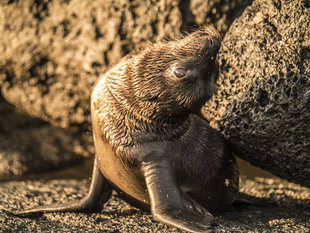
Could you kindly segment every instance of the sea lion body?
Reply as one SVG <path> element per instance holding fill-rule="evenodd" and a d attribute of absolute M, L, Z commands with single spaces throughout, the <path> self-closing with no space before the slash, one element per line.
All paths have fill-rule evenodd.
<path fill-rule="evenodd" d="M 155 219 L 167 224 L 192 232 L 205 232 L 209 230 L 213 220 L 213 215 L 209 212 L 224 208 L 233 201 L 234 194 L 238 191 L 238 174 L 235 160 L 225 139 L 200 116 L 200 108 L 213 94 L 217 77 L 216 54 L 220 46 L 220 40 L 218 34 L 215 30 L 208 29 L 194 32 L 180 40 L 156 44 L 136 54 L 129 55 L 107 71 L 99 80 L 92 94 L 91 108 L 92 112 L 92 121 L 96 154 L 91 185 L 88 195 L 81 200 L 71 203 L 37 207 L 14 214 L 21 216 L 39 212 L 54 211 L 74 211 L 78 212 L 99 211 L 108 199 L 112 189 L 116 189 L 128 202 L 143 209 L 150 209 Z"/>
<path fill-rule="evenodd" d="M 213 30 L 208 32 L 198 31 L 177 42 L 155 45 L 137 54 L 126 57 L 102 76 L 92 94 L 92 118 L 96 155 L 101 172 L 121 194 L 126 194 L 126 200 L 135 205 L 144 209 L 151 209 L 154 217 L 160 221 L 186 230 L 203 231 L 212 223 L 212 216 L 208 211 L 212 212 L 226 207 L 232 203 L 234 195 L 238 190 L 238 175 L 236 162 L 226 141 L 216 130 L 211 128 L 204 119 L 200 117 L 199 111 L 204 102 L 212 96 L 217 76 L 215 57 L 220 45 L 220 40 Z M 192 220 L 192 226 L 185 222 Z"/>
<path fill-rule="evenodd" d="M 106 123 L 111 120 L 117 122 L 118 119 L 113 119 L 113 116 L 120 118 L 120 114 L 116 114 L 110 115 L 113 110 L 109 111 L 105 108 L 100 108 L 103 104 L 105 98 L 109 99 L 106 88 L 109 82 L 104 75 L 97 85 L 92 96 L 92 119 L 95 147 L 99 166 L 103 175 L 122 192 L 127 194 L 131 197 L 140 202 L 140 205 L 150 205 L 149 195 L 147 189 L 144 176 L 141 170 L 141 163 L 149 156 L 148 160 L 159 160 L 166 159 L 170 162 L 178 184 L 183 191 L 194 197 L 201 204 L 211 211 L 222 209 L 233 201 L 233 194 L 238 190 L 238 177 L 237 166 L 229 148 L 226 142 L 220 134 L 214 129 L 209 126 L 206 121 L 196 114 L 189 114 L 183 121 L 161 126 L 158 132 L 154 133 L 136 131 L 135 134 L 131 132 L 129 142 L 124 144 L 121 148 L 112 149 L 111 143 L 105 138 L 102 128 L 108 127 L 110 133 L 112 124 Z M 121 129 L 122 133 L 126 135 L 125 125 L 118 125 Z M 111 101 L 106 100 L 107 104 Z M 121 144 L 118 141 L 116 145 Z M 110 76 L 109 72 L 106 76 Z M 120 140 L 124 140 L 123 136 Z M 168 184 L 166 188 L 170 188 Z"/>

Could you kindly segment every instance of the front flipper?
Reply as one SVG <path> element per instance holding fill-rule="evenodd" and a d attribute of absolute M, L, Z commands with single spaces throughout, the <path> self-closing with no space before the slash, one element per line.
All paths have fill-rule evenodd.
<path fill-rule="evenodd" d="M 151 161 L 153 162 L 142 162 L 142 169 L 144 174 L 149 195 L 150 196 L 151 208 L 152 213 L 155 219 L 163 223 L 191 232 L 208 232 L 211 230 L 211 226 L 213 222 L 213 216 L 207 210 L 186 194 L 180 190 L 175 180 L 173 169 L 168 161 L 163 161 L 157 162 Z"/>
<path fill-rule="evenodd" d="M 27 217 L 36 215 L 41 214 L 44 212 L 98 212 L 102 210 L 104 203 L 108 200 L 110 196 L 112 191 L 112 187 L 102 174 L 97 163 L 97 161 L 95 158 L 93 169 L 92 178 L 89 191 L 86 197 L 85 197 L 80 200 L 70 202 L 66 203 L 53 204 L 49 205 L 39 206 L 26 210 L 14 212 L 13 214 L 20 217 Z"/>

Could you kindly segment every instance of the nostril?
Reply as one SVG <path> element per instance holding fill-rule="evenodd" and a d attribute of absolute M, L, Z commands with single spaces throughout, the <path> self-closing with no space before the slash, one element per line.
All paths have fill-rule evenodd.
<path fill-rule="evenodd" d="M 221 44 L 221 42 L 219 38 L 215 37 L 213 37 L 210 41 L 210 47 L 212 47 L 216 50 L 218 50 Z"/>
<path fill-rule="evenodd" d="M 214 44 L 215 44 L 213 39 L 211 39 L 210 42 L 210 46 L 214 46 Z"/>

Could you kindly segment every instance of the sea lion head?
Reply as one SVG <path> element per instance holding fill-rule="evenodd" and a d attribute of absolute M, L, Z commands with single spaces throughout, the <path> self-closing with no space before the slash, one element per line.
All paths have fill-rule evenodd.
<path fill-rule="evenodd" d="M 122 115 L 127 115 L 127 119 L 131 118 L 148 123 L 174 120 L 179 117 L 183 117 L 190 113 L 200 111 L 202 106 L 212 95 L 216 89 L 216 83 L 218 72 L 216 56 L 221 44 L 218 33 L 213 29 L 205 29 L 196 31 L 186 36 L 179 40 L 173 41 L 156 43 L 147 48 L 135 54 L 131 54 L 124 58 L 116 65 L 111 68 L 105 75 L 103 81 L 108 88 L 106 92 L 112 94 L 102 94 L 102 96 L 113 96 L 113 98 L 109 98 L 108 103 L 112 112 L 112 105 Z"/>
<path fill-rule="evenodd" d="M 216 83 L 218 72 L 216 56 L 221 44 L 218 33 L 212 29 L 206 29 L 193 32 L 181 40 L 155 44 L 149 48 L 141 52 L 136 58 L 135 65 L 130 68 L 131 76 L 135 77 L 132 83 L 136 97 L 135 101 L 142 108 L 148 109 L 148 115 L 154 115 L 156 118 L 176 116 L 188 112 L 198 112 L 202 106 L 212 95 L 216 89 Z"/>

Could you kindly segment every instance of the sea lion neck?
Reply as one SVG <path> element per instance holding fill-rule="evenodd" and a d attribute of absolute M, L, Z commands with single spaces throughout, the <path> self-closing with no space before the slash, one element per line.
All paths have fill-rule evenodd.
<path fill-rule="evenodd" d="M 168 112 L 159 112 L 158 110 L 160 108 L 157 103 L 153 102 L 152 99 L 143 99 L 143 102 L 140 97 L 138 101 L 136 100 L 131 92 L 133 90 L 132 85 L 128 79 L 126 83 L 129 88 L 125 91 L 119 92 L 119 88 L 115 89 L 107 84 L 107 96 L 110 96 L 109 100 L 115 102 L 110 105 L 111 112 L 115 112 L 114 116 L 117 116 L 117 118 L 122 119 L 126 126 L 130 126 L 130 129 L 139 132 L 155 132 L 159 129 L 164 132 L 165 129 L 170 130 L 174 128 L 189 117 L 189 112 L 179 115 L 173 115 Z"/>

